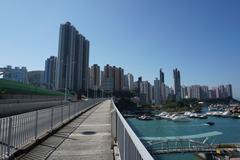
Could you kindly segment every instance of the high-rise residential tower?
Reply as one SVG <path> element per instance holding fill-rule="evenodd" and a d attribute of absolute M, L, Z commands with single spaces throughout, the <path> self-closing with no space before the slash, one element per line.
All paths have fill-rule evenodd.
<path fill-rule="evenodd" d="M 164 74 L 161 68 L 160 71 L 160 81 L 161 83 L 165 83 Z"/>
<path fill-rule="evenodd" d="M 160 71 L 160 79 L 159 83 L 160 91 L 160 99 L 161 103 L 164 103 L 166 100 L 166 95 L 165 86 L 164 82 L 165 84 L 164 74 L 161 68 Z"/>
<path fill-rule="evenodd" d="M 161 103 L 161 99 L 160 101 L 161 98 L 160 93 L 161 90 L 160 89 L 160 82 L 157 77 L 154 81 L 154 100 L 155 104 L 160 104 Z"/>
<path fill-rule="evenodd" d="M 102 80 L 103 78 L 102 87 L 105 92 L 107 92 L 112 93 L 113 91 L 114 82 L 113 84 L 114 78 L 113 71 L 113 67 L 108 64 L 104 67 L 103 77 Z"/>
<path fill-rule="evenodd" d="M 176 98 L 176 102 L 177 101 L 181 100 L 181 81 L 180 76 L 180 72 L 177 68 L 173 70 L 174 84 L 174 93 Z"/>
<path fill-rule="evenodd" d="M 49 57 L 51 58 L 47 58 L 47 60 L 45 62 L 44 80 L 44 84 L 45 83 L 47 88 L 51 89 L 55 89 L 56 71 L 57 61 L 57 57 L 53 56 Z"/>
<path fill-rule="evenodd" d="M 56 84 L 56 88 L 59 90 L 67 89 L 82 93 L 83 92 L 81 91 L 86 92 L 88 88 L 88 79 L 89 57 L 89 41 L 83 36 L 78 32 L 74 26 L 72 26 L 70 22 L 63 24 L 62 23 L 60 27 L 59 40 L 58 57 L 57 61 Z"/>
<path fill-rule="evenodd" d="M 124 87 L 125 86 L 128 91 L 129 89 L 129 91 L 133 89 L 134 78 L 132 74 L 129 73 L 123 77 L 125 77 L 124 80 L 124 85 L 125 83 Z"/>
<path fill-rule="evenodd" d="M 230 98 L 233 98 L 232 89 L 232 85 L 230 84 L 226 85 L 225 88 L 226 96 Z"/>
<path fill-rule="evenodd" d="M 96 64 L 95 64 L 91 67 L 90 72 L 90 88 L 96 90 L 100 89 L 100 66 L 99 66 Z"/>

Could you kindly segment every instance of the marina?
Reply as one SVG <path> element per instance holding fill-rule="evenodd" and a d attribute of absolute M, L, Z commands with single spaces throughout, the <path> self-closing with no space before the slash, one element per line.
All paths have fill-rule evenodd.
<path fill-rule="evenodd" d="M 139 120 L 135 118 L 127 118 L 128 122 L 135 132 L 139 137 L 151 137 L 155 138 L 160 137 L 176 137 L 190 135 L 198 135 L 204 133 L 218 132 L 222 133 L 221 135 L 214 137 L 211 142 L 215 148 L 208 148 L 202 147 L 204 148 L 198 147 L 200 148 L 198 152 L 191 148 L 184 148 L 185 150 L 190 152 L 185 153 L 177 148 L 172 147 L 172 153 L 168 154 L 157 154 L 166 150 L 151 150 L 154 155 L 155 160 L 166 160 L 177 159 L 181 160 L 190 159 L 205 159 L 203 158 L 199 158 L 199 154 L 203 157 L 200 151 L 215 153 L 217 153 L 216 146 L 220 144 L 238 144 L 240 141 L 240 135 L 239 137 L 240 129 L 240 119 L 229 117 L 227 118 L 219 116 L 214 116 L 206 114 L 209 110 L 205 106 L 203 114 L 199 114 L 197 118 L 190 118 L 190 113 L 188 116 L 183 113 L 179 115 L 180 114 L 172 114 L 164 112 L 157 114 L 158 116 L 155 115 L 155 119 L 151 121 L 147 121 Z M 176 117 L 187 118 L 191 121 L 173 121 Z M 204 115 L 208 118 L 200 118 Z M 236 150 L 231 149 L 234 154 Z M 186 142 L 178 144 L 188 144 Z M 148 145 L 148 143 L 145 143 L 146 148 Z M 210 141 L 205 142 L 210 144 Z M 173 144 L 177 144 L 174 141 Z M 192 152 L 189 151 L 192 150 Z"/>

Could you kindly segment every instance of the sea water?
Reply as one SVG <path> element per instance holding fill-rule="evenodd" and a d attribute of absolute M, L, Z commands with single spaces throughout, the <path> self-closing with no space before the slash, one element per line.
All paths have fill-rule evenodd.
<path fill-rule="evenodd" d="M 166 120 L 162 120 L 142 121 L 135 118 L 128 118 L 127 120 L 130 125 L 137 135 L 139 137 L 156 137 L 177 136 L 192 135 L 215 131 L 218 131 L 223 133 L 222 135 L 214 137 L 215 140 L 210 142 L 219 144 L 220 143 L 240 143 L 240 119 L 227 118 L 215 117 L 208 117 L 208 119 L 190 119 L 193 121 L 187 122 L 177 122 Z M 198 159 L 195 154 L 189 153 L 180 153 L 176 154 L 162 154 L 164 155 L 154 157 L 155 159 L 160 160 L 185 160 Z M 206 122 L 212 121 L 216 124 L 212 126 L 206 125 Z"/>

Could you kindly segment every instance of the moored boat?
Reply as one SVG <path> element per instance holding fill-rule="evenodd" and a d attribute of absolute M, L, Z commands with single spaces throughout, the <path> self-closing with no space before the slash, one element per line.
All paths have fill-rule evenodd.
<path fill-rule="evenodd" d="M 208 118 L 206 114 L 203 114 L 198 117 L 201 119 L 207 119 Z"/>
<path fill-rule="evenodd" d="M 177 115 L 173 117 L 172 120 L 178 122 L 187 122 L 191 121 L 187 116 L 183 115 Z"/>
<path fill-rule="evenodd" d="M 140 116 L 136 118 L 139 120 L 147 120 L 145 121 L 149 120 L 153 120 L 154 119 L 149 116 L 143 115 Z"/>

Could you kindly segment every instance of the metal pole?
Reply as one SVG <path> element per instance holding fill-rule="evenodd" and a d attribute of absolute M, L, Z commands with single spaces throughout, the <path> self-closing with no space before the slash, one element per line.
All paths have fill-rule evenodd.
<path fill-rule="evenodd" d="M 66 103 L 67 99 L 67 91 L 68 77 L 68 67 L 67 69 L 68 65 L 68 55 L 66 58 L 66 71 L 65 76 L 66 74 L 65 81 L 65 93 L 64 100 Z"/>

